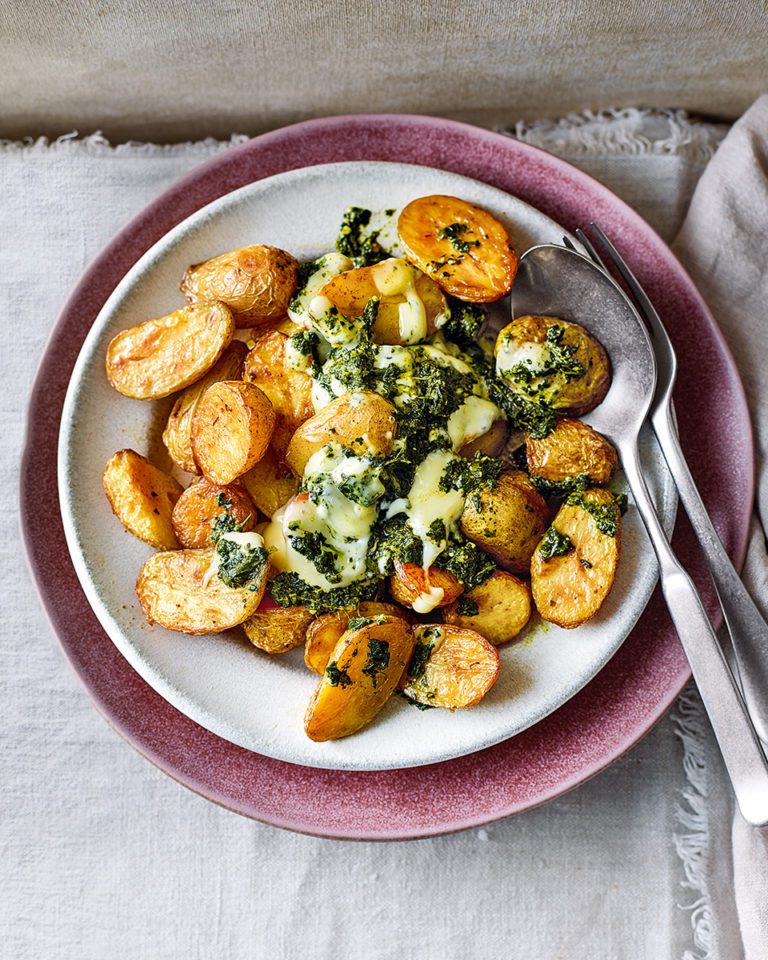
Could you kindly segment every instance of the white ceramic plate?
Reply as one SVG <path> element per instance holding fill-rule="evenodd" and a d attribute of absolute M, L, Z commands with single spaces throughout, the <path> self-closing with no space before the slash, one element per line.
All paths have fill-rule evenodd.
<path fill-rule="evenodd" d="M 102 469 L 115 450 L 131 447 L 165 468 L 171 467 L 159 436 L 173 399 L 155 404 L 129 400 L 110 389 L 103 370 L 107 344 L 118 331 L 183 305 L 177 285 L 187 265 L 255 241 L 282 247 L 304 260 L 332 248 L 341 215 L 349 204 L 376 209 L 399 208 L 415 197 L 435 193 L 458 195 L 493 212 L 507 227 L 518 253 L 537 243 L 561 241 L 563 229 L 523 201 L 476 181 L 431 168 L 382 162 L 354 162 L 305 168 L 264 179 L 221 198 L 178 225 L 142 257 L 117 287 L 96 320 L 76 363 L 64 407 L 59 450 L 59 487 L 63 522 L 74 565 L 87 597 L 108 635 L 137 672 L 176 708 L 217 735 L 256 752 L 295 764 L 340 769 L 373 770 L 430 764 L 479 750 L 519 733 L 557 708 L 589 681 L 616 651 L 646 606 L 657 579 L 657 564 L 635 511 L 629 510 L 623 526 L 622 557 L 613 591 L 597 617 L 574 632 L 543 625 L 536 618 L 517 643 L 501 648 L 501 678 L 478 707 L 464 712 L 420 711 L 394 696 L 372 725 L 345 741 L 313 744 L 303 733 L 303 713 L 317 679 L 304 666 L 302 649 L 275 658 L 263 654 L 234 634 L 193 638 L 146 625 L 134 591 L 137 573 L 152 550 L 125 532 L 107 504 L 101 481 Z M 648 480 L 667 530 L 673 525 L 676 501 L 671 482 L 656 445 L 647 437 L 643 452 Z"/>

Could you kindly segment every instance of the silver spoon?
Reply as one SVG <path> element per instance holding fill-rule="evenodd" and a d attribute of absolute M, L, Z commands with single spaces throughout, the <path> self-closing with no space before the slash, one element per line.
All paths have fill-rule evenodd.
<path fill-rule="evenodd" d="M 618 451 L 635 506 L 645 526 L 659 561 L 661 586 L 673 622 L 688 659 L 722 753 L 742 815 L 750 824 L 768 824 L 768 764 L 736 683 L 693 583 L 673 552 L 650 496 L 639 457 L 638 438 L 653 400 L 656 384 L 656 363 L 648 334 L 639 316 L 616 283 L 583 255 L 560 246 L 542 245 L 530 249 L 522 256 L 511 298 L 513 317 L 527 314 L 550 315 L 581 324 L 596 335 L 606 348 L 612 364 L 612 383 L 606 398 L 590 418 L 595 428 L 610 439 Z"/>

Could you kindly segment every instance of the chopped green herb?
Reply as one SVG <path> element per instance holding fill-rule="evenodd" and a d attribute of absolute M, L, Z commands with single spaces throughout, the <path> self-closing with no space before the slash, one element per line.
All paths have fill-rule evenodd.
<path fill-rule="evenodd" d="M 383 671 L 388 667 L 390 658 L 389 651 L 389 644 L 387 641 L 378 639 L 371 637 L 368 642 L 368 652 L 365 666 L 363 668 L 362 673 L 370 677 L 374 688 L 377 686 L 378 674 Z"/>
<path fill-rule="evenodd" d="M 244 587 L 260 578 L 268 559 L 268 552 L 262 547 L 239 543 L 220 537 L 216 544 L 216 551 L 219 557 L 218 576 L 227 586 L 235 588 Z"/>
<path fill-rule="evenodd" d="M 460 616 L 477 616 L 479 612 L 479 608 L 477 602 L 465 594 L 463 594 L 459 599 L 457 605 L 457 611 Z"/>
<path fill-rule="evenodd" d="M 360 602 L 374 599 L 378 588 L 378 579 L 368 579 L 355 582 L 346 587 L 341 587 L 325 590 L 308 585 L 294 572 L 283 572 L 269 582 L 269 591 L 272 598 L 279 606 L 303 606 L 313 613 L 331 612 L 345 606 L 354 606 Z"/>
<path fill-rule="evenodd" d="M 555 557 L 565 555 L 574 549 L 573 543 L 568 535 L 560 533 L 553 525 L 548 528 L 538 548 L 538 552 L 543 561 L 549 560 Z"/>
<path fill-rule="evenodd" d="M 580 507 L 586 511 L 594 520 L 598 530 L 606 536 L 615 537 L 617 533 L 617 526 L 621 511 L 617 498 L 608 503 L 596 503 L 584 497 L 583 492 L 574 492 L 567 497 L 566 504 Z"/>
<path fill-rule="evenodd" d="M 332 661 L 327 665 L 325 674 L 329 682 L 332 686 L 338 686 L 345 687 L 351 685 L 352 681 L 346 670 L 338 668 L 336 661 Z"/>
<path fill-rule="evenodd" d="M 347 629 L 349 631 L 354 631 L 375 622 L 374 618 L 370 618 L 359 616 L 350 618 L 348 622 Z"/>
<path fill-rule="evenodd" d="M 461 543 L 449 544 L 440 556 L 440 566 L 455 576 L 464 586 L 466 591 L 470 591 L 480 584 L 487 580 L 496 569 L 496 564 L 492 559 L 471 541 Z"/>
<path fill-rule="evenodd" d="M 232 502 L 231 498 L 227 498 L 226 493 L 221 492 L 216 495 L 216 505 L 227 510 L 232 507 Z"/>
<path fill-rule="evenodd" d="M 486 318 L 486 313 L 482 308 L 476 305 L 467 303 L 449 296 L 447 298 L 449 314 L 449 318 L 441 329 L 445 336 L 450 340 L 463 347 L 476 344 L 483 324 Z"/>
<path fill-rule="evenodd" d="M 446 226 L 439 231 L 437 235 L 439 239 L 443 240 L 447 239 L 458 252 L 463 253 L 468 253 L 471 247 L 478 247 L 482 244 L 479 240 L 469 241 L 463 239 L 462 235 L 470 229 L 468 225 L 457 222 Z"/>
<path fill-rule="evenodd" d="M 501 459 L 490 457 L 478 450 L 471 459 L 457 458 L 448 463 L 439 482 L 440 489 L 446 492 L 453 489 L 462 492 L 467 496 L 482 489 L 493 489 L 497 484 L 499 478 L 504 469 Z"/>
<path fill-rule="evenodd" d="M 436 708 L 432 705 L 423 703 L 411 697 L 403 691 L 398 691 L 398 695 L 420 711 L 425 711 Z"/>
<path fill-rule="evenodd" d="M 550 481 L 530 473 L 530 478 L 532 482 L 542 495 L 546 497 L 564 497 L 575 491 L 580 491 L 585 489 L 593 484 L 587 474 L 580 474 L 561 481 Z"/>
<path fill-rule="evenodd" d="M 329 583 L 336 584 L 342 579 L 337 567 L 339 556 L 336 550 L 329 545 L 324 535 L 319 532 L 305 532 L 300 536 L 288 536 L 289 545 L 298 553 L 313 563 L 316 568 L 326 579 Z"/>
<path fill-rule="evenodd" d="M 428 661 L 435 644 L 418 640 L 415 646 L 413 655 L 407 669 L 407 677 L 411 680 L 418 680 L 423 676 Z"/>
<path fill-rule="evenodd" d="M 355 267 L 369 266 L 387 258 L 389 254 L 378 241 L 379 231 L 367 231 L 371 218 L 371 210 L 355 207 L 350 207 L 345 211 L 337 240 L 335 245 L 337 250 L 351 259 Z"/>
<path fill-rule="evenodd" d="M 586 569 L 591 569 L 593 565 L 590 562 L 590 561 L 584 558 L 580 558 L 580 562 L 582 566 Z"/>

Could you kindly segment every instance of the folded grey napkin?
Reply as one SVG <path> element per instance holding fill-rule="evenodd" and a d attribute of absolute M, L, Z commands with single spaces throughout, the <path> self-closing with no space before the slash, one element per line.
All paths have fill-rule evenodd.
<path fill-rule="evenodd" d="M 763 95 L 731 129 L 699 181 L 686 218 L 673 247 L 709 305 L 733 353 L 745 386 L 755 437 L 757 495 L 743 579 L 764 615 L 768 618 L 768 554 L 765 547 L 768 524 L 768 95 Z M 768 959 L 768 829 L 754 829 L 736 813 L 732 829 L 734 890 L 745 960 Z"/>

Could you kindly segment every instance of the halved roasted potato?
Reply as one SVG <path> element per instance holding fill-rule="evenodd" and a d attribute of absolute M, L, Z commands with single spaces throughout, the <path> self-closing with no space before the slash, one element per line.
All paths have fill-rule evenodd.
<path fill-rule="evenodd" d="M 270 518 L 298 492 L 299 483 L 291 471 L 279 458 L 274 449 L 270 446 L 259 461 L 246 473 L 241 476 L 238 481 L 248 492 L 252 500 L 261 513 Z"/>
<path fill-rule="evenodd" d="M 500 476 L 495 486 L 481 489 L 467 498 L 460 523 L 463 534 L 492 557 L 501 566 L 514 573 L 527 573 L 532 555 L 547 526 L 549 511 L 546 502 L 523 471 L 511 469 Z"/>
<path fill-rule="evenodd" d="M 232 338 L 235 328 L 232 313 L 225 304 L 207 301 L 185 307 L 163 317 L 148 320 L 117 335 L 108 345 L 105 365 L 108 381 L 120 393 L 130 398 L 154 400 L 165 397 L 194 383 L 202 377 L 213 367 Z"/>
<path fill-rule="evenodd" d="M 431 566 L 426 572 L 421 565 L 414 563 L 402 563 L 398 561 L 395 564 L 395 573 L 390 577 L 389 588 L 393 598 L 402 605 L 424 615 L 436 608 L 446 606 L 454 601 L 463 591 L 463 586 L 453 574 L 436 566 Z"/>
<path fill-rule="evenodd" d="M 117 451 L 108 461 L 103 474 L 103 484 L 106 495 L 115 514 L 126 529 L 135 536 L 157 549 L 164 550 L 174 550 L 179 546 L 172 524 L 172 512 L 176 503 L 183 492 L 182 486 L 173 478 L 163 472 L 144 457 L 130 449 Z"/>
<path fill-rule="evenodd" d="M 339 443 L 359 454 L 366 453 L 382 456 L 390 452 L 396 436 L 397 424 L 393 405 L 377 393 L 369 391 L 357 391 L 343 395 L 330 403 L 297 428 L 287 448 L 285 461 L 297 477 L 301 477 L 311 456 L 328 443 Z"/>
<path fill-rule="evenodd" d="M 404 619 L 382 616 L 372 623 L 344 633 L 336 644 L 324 674 L 307 708 L 304 726 L 306 734 L 314 741 L 334 740 L 354 733 L 373 719 L 390 697 L 411 658 L 414 647 L 414 635 L 411 627 Z"/>
<path fill-rule="evenodd" d="M 433 278 L 441 288 L 457 298 L 472 302 L 490 302 L 498 300 L 510 292 L 517 270 L 518 259 L 503 225 L 486 211 L 456 197 L 435 195 L 419 198 L 406 205 L 399 217 L 397 227 L 399 239 L 408 259 Z"/>
<path fill-rule="evenodd" d="M 618 456 L 612 443 L 581 421 L 569 418 L 562 418 L 557 421 L 553 430 L 543 440 L 526 436 L 526 457 L 530 474 L 554 484 L 561 484 L 579 477 L 595 485 L 603 485 L 609 482 L 618 465 Z"/>
<path fill-rule="evenodd" d="M 471 459 L 477 451 L 493 457 L 498 457 L 506 444 L 509 432 L 509 427 L 507 421 L 498 418 L 487 432 L 465 443 L 458 452 L 460 456 Z"/>
<path fill-rule="evenodd" d="M 239 381 L 220 381 L 210 386 L 200 399 L 192 419 L 191 442 L 194 458 L 203 475 L 214 483 L 228 484 L 252 468 L 262 457 L 270 444 L 275 424 L 275 413 L 267 396 L 257 386 Z"/>
<path fill-rule="evenodd" d="M 471 707 L 478 703 L 495 683 L 500 671 L 499 655 L 495 647 L 484 637 L 472 630 L 450 625 L 422 625 L 414 629 L 415 642 L 414 654 L 400 685 L 406 697 L 424 706 L 439 707 L 450 710 Z"/>
<path fill-rule="evenodd" d="M 313 614 L 303 606 L 280 607 L 266 597 L 256 612 L 242 624 L 248 638 L 255 647 L 269 654 L 281 654 L 301 645 L 304 641 L 307 630 L 314 618 Z"/>
<path fill-rule="evenodd" d="M 534 553 L 531 564 L 531 583 L 534 602 L 543 619 L 565 628 L 576 628 L 597 613 L 612 587 L 619 558 L 621 541 L 621 514 L 614 495 L 607 490 L 595 488 L 570 495 L 558 512 L 551 527 Z"/>
<path fill-rule="evenodd" d="M 556 410 L 576 416 L 583 415 L 598 405 L 604 398 L 610 385 L 610 364 L 606 353 L 600 342 L 582 326 L 553 317 L 528 315 L 515 319 L 499 332 L 495 348 L 497 373 L 513 391 L 529 400 L 546 402 Z"/>
<path fill-rule="evenodd" d="M 159 624 L 167 629 L 195 635 L 216 633 L 239 625 L 253 615 L 261 602 L 266 583 L 266 562 L 259 576 L 241 587 L 229 587 L 215 574 L 215 549 L 209 548 L 200 550 L 180 550 L 155 554 L 146 561 L 138 577 L 136 591 L 147 620 L 150 624 Z"/>
<path fill-rule="evenodd" d="M 256 385 L 267 395 L 271 402 L 276 415 L 276 422 L 272 444 L 279 455 L 283 456 L 296 429 L 313 415 L 312 394 L 313 380 L 309 374 L 292 366 L 286 354 L 288 336 L 278 332 L 272 332 L 259 338 L 247 356 L 243 368 L 243 380 Z"/>
<path fill-rule="evenodd" d="M 328 299 L 344 317 L 352 319 L 360 317 L 369 301 L 378 298 L 378 312 L 372 328 L 374 343 L 400 345 L 417 343 L 429 338 L 447 318 L 447 303 L 438 285 L 426 275 L 401 258 L 390 258 L 372 266 L 348 270 L 336 276 L 322 287 L 320 295 Z"/>
<path fill-rule="evenodd" d="M 252 530 L 256 522 L 256 509 L 245 489 L 237 484 L 217 485 L 202 477 L 182 493 L 175 505 L 171 518 L 174 532 L 181 546 L 188 549 L 200 549 L 213 546 L 212 527 L 215 520 L 226 513 L 245 531 Z"/>
<path fill-rule="evenodd" d="M 398 605 L 374 601 L 364 601 L 353 607 L 349 607 L 321 615 L 310 624 L 306 632 L 305 662 L 308 668 L 318 675 L 323 675 L 332 653 L 339 639 L 347 630 L 352 618 L 371 618 L 382 615 L 404 619 L 410 623 L 413 618 L 409 612 Z"/>
<path fill-rule="evenodd" d="M 181 291 L 190 302 L 205 300 L 217 300 L 227 304 L 231 309 L 238 327 L 255 327 L 273 324 L 285 318 L 289 301 L 296 288 L 298 264 L 292 255 L 280 249 L 265 245 L 252 245 L 240 248 L 189 267 L 180 284 Z"/>
<path fill-rule="evenodd" d="M 486 580 L 443 610 L 443 621 L 447 624 L 470 629 L 479 633 L 494 645 L 503 644 L 515 638 L 529 621 L 531 613 L 531 593 L 528 584 L 506 571 L 497 570 Z"/>

